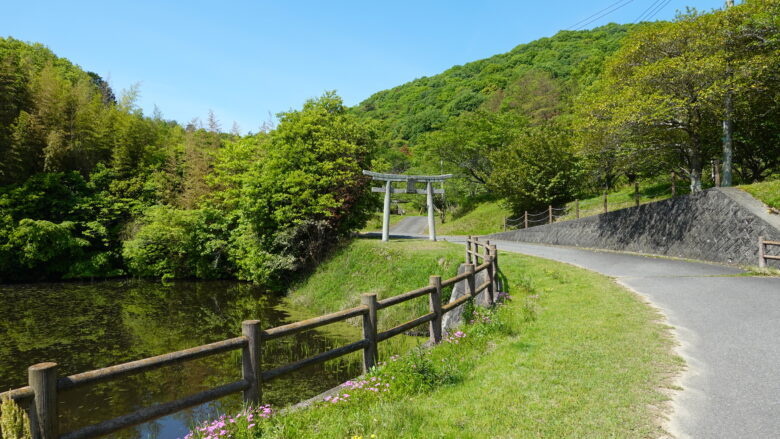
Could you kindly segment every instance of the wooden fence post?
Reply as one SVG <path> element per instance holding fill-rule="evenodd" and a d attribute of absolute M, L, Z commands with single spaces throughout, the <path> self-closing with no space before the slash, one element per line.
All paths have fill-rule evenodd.
<path fill-rule="evenodd" d="M 28 382 L 34 393 L 34 400 L 31 406 L 30 413 L 31 434 L 34 439 L 55 439 L 59 437 L 58 428 L 57 397 L 57 363 L 49 362 L 33 365 L 28 368 Z"/>
<path fill-rule="evenodd" d="M 492 306 L 495 303 L 495 299 L 497 291 L 496 277 L 497 275 L 497 263 L 498 257 L 497 250 L 497 246 L 493 244 L 489 248 L 491 257 L 490 262 L 488 269 L 488 273 L 490 285 L 488 289 L 489 293 L 489 302 Z"/>
<path fill-rule="evenodd" d="M 361 304 L 368 306 L 368 312 L 363 315 L 363 337 L 368 343 L 363 352 L 363 372 L 368 373 L 375 365 L 378 358 L 377 339 L 377 297 L 375 293 L 366 293 L 361 295 Z"/>
<path fill-rule="evenodd" d="M 475 282 L 475 266 L 472 264 L 465 264 L 464 271 L 469 274 L 466 280 L 466 285 L 468 290 L 467 293 L 468 295 L 473 297 L 476 289 Z"/>
<path fill-rule="evenodd" d="M 640 196 L 641 198 L 639 191 L 639 185 L 638 181 L 635 181 L 634 184 L 634 193 L 635 203 L 636 207 L 639 207 L 640 203 Z"/>
<path fill-rule="evenodd" d="M 527 229 L 528 227 L 528 213 L 527 209 L 524 213 L 524 228 Z"/>
<path fill-rule="evenodd" d="M 470 234 L 467 238 L 466 245 L 466 254 L 465 263 L 468 263 L 467 264 L 472 262 L 471 247 L 472 237 Z"/>
<path fill-rule="evenodd" d="M 262 373 L 261 369 L 262 347 L 262 342 L 260 324 L 260 320 L 248 320 L 242 322 L 242 335 L 248 339 L 247 346 L 242 349 L 242 378 L 250 383 L 250 387 L 243 392 L 243 399 L 246 404 L 254 406 L 260 406 L 262 399 Z"/>
<path fill-rule="evenodd" d="M 442 334 L 442 314 L 441 293 L 442 289 L 441 282 L 441 276 L 437 275 L 433 275 L 429 277 L 429 283 L 434 289 L 429 295 L 429 311 L 437 316 L 433 320 L 429 322 L 430 343 L 437 344 L 441 342 Z"/>
<path fill-rule="evenodd" d="M 608 205 L 607 192 L 605 191 L 603 196 L 604 212 L 604 213 L 608 213 Z"/>
<path fill-rule="evenodd" d="M 580 212 L 579 199 L 576 199 L 575 201 L 576 219 L 579 219 L 580 217 Z"/>
<path fill-rule="evenodd" d="M 758 241 L 759 251 L 758 249 L 759 265 L 760 268 L 766 268 L 765 247 L 764 240 L 763 236 L 759 236 Z"/>
<path fill-rule="evenodd" d="M 506 232 L 507 230 L 507 218 L 505 215 L 503 218 L 503 231 Z"/>
<path fill-rule="evenodd" d="M 672 197 L 676 196 L 676 173 L 677 172 L 673 171 L 671 173 L 671 189 Z"/>
<path fill-rule="evenodd" d="M 548 224 L 552 224 L 553 220 L 553 212 L 552 207 L 550 204 L 548 207 Z"/>

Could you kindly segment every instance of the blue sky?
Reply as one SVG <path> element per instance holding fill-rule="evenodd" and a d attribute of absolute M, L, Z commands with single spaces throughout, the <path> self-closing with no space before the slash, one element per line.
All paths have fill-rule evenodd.
<path fill-rule="evenodd" d="M 140 105 L 148 115 L 156 104 L 166 118 L 186 122 L 197 116 L 204 120 L 211 108 L 227 132 L 235 120 L 243 131 L 257 131 L 262 122 L 277 112 L 300 107 L 305 100 L 335 88 L 348 105 L 355 105 L 375 92 L 421 77 L 433 75 L 455 65 L 505 52 L 520 44 L 557 33 L 613 4 L 617 0 L 477 1 L 337 1 L 288 2 L 242 1 L 60 1 L 7 1 L 0 15 L 0 35 L 44 44 L 56 53 L 109 80 L 116 93 L 138 82 L 141 90 Z M 621 9 L 586 26 L 590 28 L 611 22 L 634 22 L 656 0 L 623 0 Z M 723 0 L 669 0 L 653 19 L 672 19 L 676 10 L 690 6 L 703 10 L 723 7 Z"/>

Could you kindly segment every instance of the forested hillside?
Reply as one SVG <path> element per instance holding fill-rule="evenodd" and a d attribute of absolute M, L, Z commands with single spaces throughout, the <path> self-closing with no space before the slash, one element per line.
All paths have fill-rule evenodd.
<path fill-rule="evenodd" d="M 361 117 L 379 120 L 383 128 L 381 165 L 388 170 L 425 173 L 452 172 L 460 178 L 447 181 L 448 201 L 438 200 L 441 208 L 466 210 L 479 199 L 500 199 L 514 212 L 541 210 L 550 204 L 560 205 L 577 197 L 586 197 L 640 179 L 669 179 L 670 172 L 689 180 L 691 192 L 714 184 L 712 173 L 713 160 L 727 184 L 747 183 L 776 177 L 780 166 L 780 52 L 778 48 L 778 1 L 747 1 L 728 10 L 703 13 L 692 10 L 678 16 L 675 21 L 626 25 L 612 24 L 589 31 L 565 32 L 519 46 L 510 52 L 461 66 L 372 95 L 353 110 Z"/>
<path fill-rule="evenodd" d="M 360 169 L 420 173 L 453 173 L 458 177 L 447 181 L 447 199 L 436 197 L 437 209 L 464 212 L 483 200 L 501 201 L 511 212 L 541 209 L 642 179 L 667 181 L 671 172 L 688 179 L 691 192 L 713 184 L 711 161 L 721 160 L 724 179 L 733 174 L 733 184 L 778 178 L 780 167 L 780 1 L 747 0 L 734 8 L 703 14 L 691 10 L 672 22 L 608 25 L 588 31 L 565 32 L 516 47 L 510 52 L 461 66 L 378 93 L 349 109 L 333 91 L 305 102 L 302 109 L 279 114 L 277 128 L 249 136 L 225 133 L 215 115 L 183 124 L 165 119 L 159 111 L 147 116 L 136 106 L 137 89 L 115 93 L 99 75 L 85 71 L 40 45 L 0 38 L 0 282 L 124 275 L 172 278 L 240 278 L 268 285 L 284 285 L 289 276 L 317 262 L 329 244 L 361 227 L 378 203 Z"/>
<path fill-rule="evenodd" d="M 307 102 L 302 110 L 279 114 L 279 126 L 272 132 L 242 137 L 222 133 L 218 119 L 210 113 L 205 127 L 197 118 L 186 125 L 163 119 L 159 112 L 147 117 L 135 104 L 137 89 L 125 90 L 118 98 L 101 77 L 85 71 L 41 46 L 8 38 L 0 40 L 0 264 L 0 282 L 129 275 L 160 277 L 239 278 L 272 285 L 321 255 L 320 246 L 361 225 L 374 202 L 365 192 L 366 182 L 360 170 L 369 167 L 375 135 L 369 124 L 355 121 L 335 94 L 329 93 Z"/>

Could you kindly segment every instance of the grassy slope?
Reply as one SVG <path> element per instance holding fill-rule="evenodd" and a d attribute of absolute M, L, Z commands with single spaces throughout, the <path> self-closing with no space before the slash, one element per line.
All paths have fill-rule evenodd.
<path fill-rule="evenodd" d="M 439 274 L 445 279 L 454 276 L 464 256 L 461 248 L 442 242 L 403 240 L 391 240 L 389 244 L 383 243 L 379 240 L 359 239 L 340 249 L 311 276 L 291 289 L 289 299 L 293 304 L 305 308 L 315 315 L 336 311 L 358 305 L 361 293 L 377 293 L 379 300 L 428 285 L 430 275 Z M 380 327 L 389 327 L 426 313 L 428 308 L 425 298 L 406 302 L 402 305 L 391 307 L 379 313 Z"/>
<path fill-rule="evenodd" d="M 636 438 L 660 436 L 657 407 L 667 399 L 661 389 L 668 385 L 668 377 L 680 370 L 682 361 L 670 352 L 672 344 L 666 328 L 658 323 L 659 315 L 609 278 L 567 265 L 520 255 L 502 254 L 501 271 L 509 280 L 509 291 L 515 298 L 497 314 L 502 330 L 492 332 L 489 337 L 480 337 L 479 332 L 467 329 L 468 337 L 459 345 L 445 344 L 427 356 L 434 364 L 445 363 L 456 372 L 455 379 L 422 392 L 396 391 L 380 394 L 358 395 L 347 403 L 317 405 L 310 409 L 276 417 L 264 424 L 262 437 L 370 437 L 375 433 L 377 438 L 418 437 L 571 437 L 596 438 L 611 437 Z M 415 244 L 394 242 L 387 246 L 389 254 L 409 251 Z M 377 252 L 376 243 L 357 241 L 357 254 Z M 364 273 L 363 286 L 377 280 L 372 273 Z M 459 256 L 460 247 L 452 247 Z"/>
<path fill-rule="evenodd" d="M 741 189 L 746 191 L 759 200 L 766 204 L 766 205 L 775 209 L 780 209 L 780 180 L 776 180 L 772 181 L 767 181 L 760 183 L 756 183 L 748 185 L 737 186 Z"/>

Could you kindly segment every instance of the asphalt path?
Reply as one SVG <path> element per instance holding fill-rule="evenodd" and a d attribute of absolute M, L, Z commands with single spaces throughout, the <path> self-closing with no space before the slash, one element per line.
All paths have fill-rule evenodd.
<path fill-rule="evenodd" d="M 406 217 L 390 228 L 390 236 L 399 235 L 403 236 L 410 235 L 421 235 L 427 232 L 427 217 L 423 216 L 412 216 L 410 217 Z"/>
<path fill-rule="evenodd" d="M 678 351 L 688 365 L 679 383 L 683 389 L 673 398 L 673 412 L 667 428 L 672 435 L 679 438 L 780 438 L 780 278 L 745 276 L 741 270 L 726 266 L 619 253 L 502 241 L 492 241 L 502 250 L 536 256 L 572 264 L 615 278 L 618 282 L 641 295 L 665 314 L 680 344 Z M 447 241 L 462 242 L 461 238 L 449 237 Z"/>

